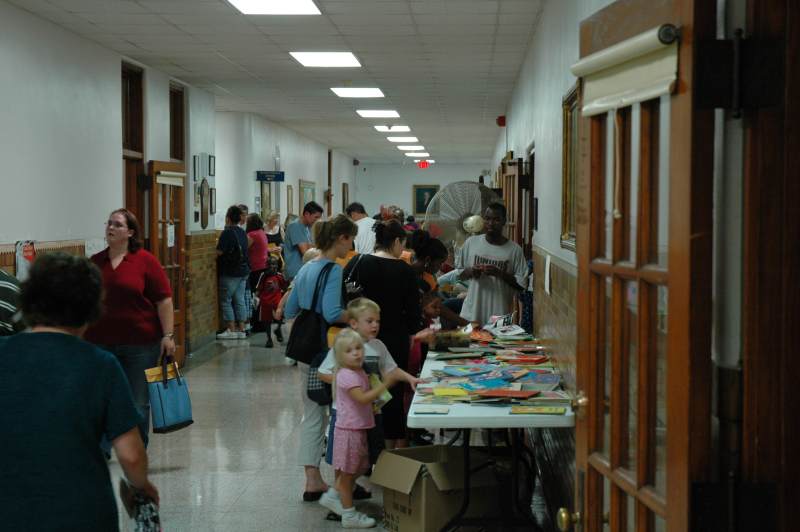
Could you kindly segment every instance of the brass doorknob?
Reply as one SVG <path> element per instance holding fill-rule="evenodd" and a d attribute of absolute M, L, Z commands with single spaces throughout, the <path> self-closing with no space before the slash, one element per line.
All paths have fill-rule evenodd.
<path fill-rule="evenodd" d="M 562 532 L 569 532 L 572 528 L 572 526 L 580 522 L 581 518 L 580 512 L 571 513 L 567 508 L 562 507 L 558 510 L 556 518 L 558 529 Z"/>
<path fill-rule="evenodd" d="M 589 399 L 588 399 L 583 391 L 579 391 L 576 396 L 572 399 L 571 404 L 573 411 L 576 415 L 583 415 L 589 403 Z"/>

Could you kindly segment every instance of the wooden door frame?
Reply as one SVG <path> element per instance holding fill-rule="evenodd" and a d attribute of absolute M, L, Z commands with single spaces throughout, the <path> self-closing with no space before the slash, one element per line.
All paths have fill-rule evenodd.
<path fill-rule="evenodd" d="M 690 531 L 692 482 L 708 479 L 710 467 L 711 435 L 710 401 L 711 385 L 711 315 L 713 160 L 713 112 L 694 109 L 692 89 L 697 41 L 715 38 L 716 9 L 714 3 L 697 0 L 677 0 L 657 3 L 649 0 L 625 0 L 609 5 L 580 23 L 580 54 L 581 58 L 665 23 L 672 23 L 682 31 L 677 88 L 671 99 L 669 230 L 669 271 L 667 391 L 669 399 L 667 411 L 666 510 L 668 516 L 667 531 L 674 532 Z M 594 386 L 598 379 L 590 377 L 605 371 L 597 365 L 598 354 L 590 352 L 590 337 L 598 337 L 598 325 L 589 319 L 599 299 L 591 281 L 590 263 L 598 237 L 589 233 L 591 214 L 604 206 L 599 204 L 598 183 L 592 176 L 604 172 L 604 147 L 591 145 L 598 136 L 598 121 L 581 117 L 579 124 L 580 163 L 577 209 L 578 288 L 577 301 L 577 386 L 589 399 L 588 414 L 576 423 L 576 493 L 590 493 L 599 487 L 588 482 L 589 475 L 584 475 L 590 449 L 598 448 L 598 441 L 588 441 L 589 434 L 596 434 L 602 410 L 602 390 Z M 582 512 L 587 531 L 602 530 L 602 507 L 590 506 L 585 500 Z M 584 485 L 577 485 L 580 478 L 587 478 Z"/>
<path fill-rule="evenodd" d="M 178 250 L 178 264 L 179 276 L 173 291 L 179 290 L 183 293 L 179 299 L 180 307 L 175 309 L 175 332 L 176 353 L 175 357 L 179 364 L 183 365 L 188 349 L 188 344 L 186 340 L 187 292 L 185 283 L 186 277 L 186 233 L 187 222 L 185 214 L 186 189 L 185 185 L 180 187 L 183 191 L 183 198 L 177 202 L 177 211 L 173 218 L 182 222 L 175 234 L 175 246 Z M 144 223 L 149 224 L 150 250 L 161 262 L 159 244 L 160 235 L 158 229 L 159 221 L 157 215 L 158 211 L 157 174 L 162 171 L 185 173 L 185 163 L 181 162 L 151 161 L 147 163 L 147 173 L 150 184 L 149 195 L 149 218 Z"/>
<path fill-rule="evenodd" d="M 783 53 L 784 77 L 778 81 L 781 102 L 758 109 L 745 109 L 744 203 L 742 334 L 743 373 L 742 450 L 742 482 L 762 490 L 774 488 L 775 507 L 758 509 L 770 515 L 751 516 L 760 522 L 774 517 L 774 530 L 788 531 L 795 529 L 794 506 L 800 498 L 800 459 L 796 450 L 800 435 L 800 396 L 795 389 L 800 378 L 800 341 L 796 329 L 800 319 L 800 291 L 796 273 L 800 271 L 800 211 L 796 200 L 800 197 L 800 171 L 795 160 L 800 147 L 800 104 L 796 96 L 800 91 L 800 71 L 798 53 L 800 49 L 800 11 L 796 2 L 785 0 L 749 0 L 747 7 L 747 38 L 755 41 L 778 43 Z"/>

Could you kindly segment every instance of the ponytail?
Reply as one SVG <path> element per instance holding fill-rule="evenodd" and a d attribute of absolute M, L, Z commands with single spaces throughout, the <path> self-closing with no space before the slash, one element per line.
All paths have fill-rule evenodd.
<path fill-rule="evenodd" d="M 381 250 L 388 251 L 391 247 L 395 240 L 399 238 L 403 242 L 406 238 L 406 232 L 397 220 L 392 219 L 387 221 L 375 223 L 373 227 L 376 237 L 375 250 Z"/>
<path fill-rule="evenodd" d="M 312 228 L 312 233 L 315 246 L 323 252 L 329 250 L 340 236 L 350 236 L 354 237 L 357 233 L 358 229 L 357 225 L 345 215 L 341 214 L 328 221 L 317 221 Z"/>

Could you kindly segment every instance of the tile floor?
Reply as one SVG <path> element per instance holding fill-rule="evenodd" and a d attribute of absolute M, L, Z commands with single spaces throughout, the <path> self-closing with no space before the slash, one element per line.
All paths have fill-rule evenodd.
<path fill-rule="evenodd" d="M 301 500 L 304 476 L 302 468 L 294 464 L 299 435 L 298 424 L 302 414 L 297 367 L 286 365 L 282 345 L 272 349 L 263 349 L 264 334 L 256 334 L 248 341 L 218 342 L 201 350 L 190 359 L 187 372 L 192 397 L 194 425 L 167 435 L 151 435 L 149 450 L 151 478 L 160 491 L 162 524 L 165 531 L 313 531 L 342 530 L 339 523 L 324 520 L 328 511 L 315 503 L 305 503 Z M 377 518 L 381 515 L 380 488 L 370 487 L 375 492 L 372 500 L 358 502 L 357 508 Z M 131 523 L 120 506 L 120 530 L 132 530 Z M 114 485 L 118 485 L 119 467 L 113 460 L 111 466 Z M 326 479 L 333 480 L 333 472 L 325 465 L 322 472 Z"/>

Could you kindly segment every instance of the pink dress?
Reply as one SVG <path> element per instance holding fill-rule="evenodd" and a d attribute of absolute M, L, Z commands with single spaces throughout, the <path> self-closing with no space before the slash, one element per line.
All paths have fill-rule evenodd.
<path fill-rule="evenodd" d="M 359 386 L 365 393 L 369 391 L 370 387 L 367 375 L 363 369 L 355 370 L 347 368 L 341 368 L 335 373 L 336 399 L 336 424 L 334 429 L 333 448 L 333 468 L 349 474 L 358 475 L 368 470 L 369 465 L 367 441 L 367 430 L 375 426 L 374 416 L 371 403 L 361 404 L 350 396 L 349 390 Z"/>
<path fill-rule="evenodd" d="M 253 242 L 248 251 L 248 258 L 251 272 L 260 271 L 266 269 L 267 257 L 267 236 L 263 229 L 259 229 L 247 233 L 247 236 L 251 238 Z"/>

